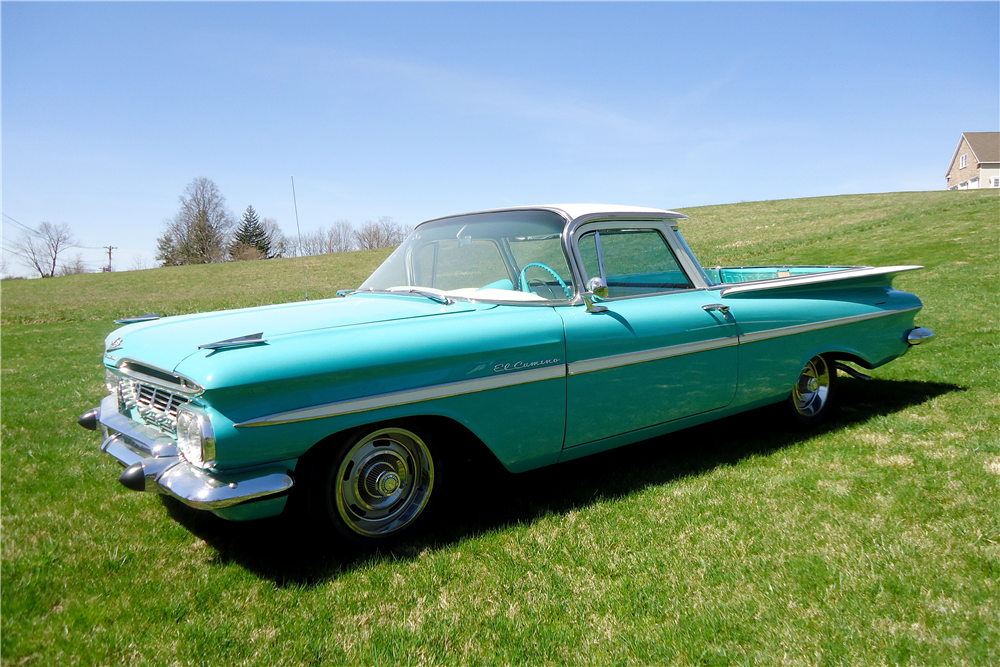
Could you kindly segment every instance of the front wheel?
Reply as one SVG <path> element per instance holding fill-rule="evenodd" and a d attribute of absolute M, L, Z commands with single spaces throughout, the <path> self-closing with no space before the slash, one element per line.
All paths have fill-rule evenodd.
<path fill-rule="evenodd" d="M 836 385 L 837 371 L 833 360 L 819 354 L 807 362 L 793 388 L 787 404 L 794 418 L 801 424 L 807 426 L 817 425 L 827 419 L 831 410 Z"/>
<path fill-rule="evenodd" d="M 432 446 L 414 432 L 397 426 L 392 426 L 373 430 L 361 431 L 349 438 L 329 456 L 319 462 L 310 498 L 313 514 L 342 537 L 355 544 L 366 547 L 388 546 L 411 534 L 425 517 L 439 485 L 439 467 Z"/>

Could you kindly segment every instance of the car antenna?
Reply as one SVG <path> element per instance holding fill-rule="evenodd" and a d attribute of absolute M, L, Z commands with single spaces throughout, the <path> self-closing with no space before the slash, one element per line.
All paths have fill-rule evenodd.
<path fill-rule="evenodd" d="M 298 239 L 299 252 L 303 252 L 303 248 L 301 240 L 301 233 L 297 208 L 297 203 L 294 185 L 294 176 L 291 176 L 291 181 L 293 196 L 293 203 L 295 211 L 296 223 Z M 305 300 L 309 301 L 306 273 L 306 266 L 304 260 L 303 265 L 303 277 L 305 292 Z"/>

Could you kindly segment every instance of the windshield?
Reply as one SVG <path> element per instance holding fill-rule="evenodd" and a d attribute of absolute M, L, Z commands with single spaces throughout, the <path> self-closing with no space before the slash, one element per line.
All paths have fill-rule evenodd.
<path fill-rule="evenodd" d="M 527 302 L 568 301 L 574 296 L 574 285 L 562 246 L 561 236 L 565 221 L 557 214 L 545 211 L 510 211 L 454 217 L 421 224 L 362 285 L 359 290 L 391 291 L 424 290 L 449 296 L 496 301 L 522 301 Z"/>

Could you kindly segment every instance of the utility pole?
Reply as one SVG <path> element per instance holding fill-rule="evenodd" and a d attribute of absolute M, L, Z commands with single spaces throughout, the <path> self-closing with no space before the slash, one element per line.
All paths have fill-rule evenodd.
<path fill-rule="evenodd" d="M 102 248 L 107 249 L 108 253 L 108 263 L 107 272 L 112 272 L 112 250 L 117 249 L 119 247 L 106 246 Z"/>

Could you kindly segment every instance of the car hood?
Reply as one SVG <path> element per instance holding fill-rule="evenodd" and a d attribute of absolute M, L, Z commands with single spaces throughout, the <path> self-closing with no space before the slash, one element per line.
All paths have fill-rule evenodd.
<path fill-rule="evenodd" d="M 125 359 L 131 359 L 171 372 L 186 358 L 199 351 L 199 347 L 225 340 L 261 333 L 264 341 L 319 330 L 422 317 L 439 316 L 492 308 L 493 304 L 462 302 L 441 304 L 420 296 L 400 294 L 396 295 L 354 295 L 347 297 L 178 316 L 128 325 L 112 332 L 106 339 L 105 364 L 114 365 Z"/>

